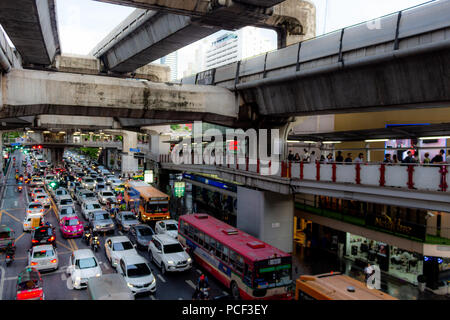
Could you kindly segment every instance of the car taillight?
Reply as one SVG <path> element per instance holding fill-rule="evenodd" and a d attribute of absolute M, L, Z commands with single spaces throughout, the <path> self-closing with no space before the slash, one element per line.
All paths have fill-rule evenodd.
<path fill-rule="evenodd" d="M 34 266 L 38 264 L 39 263 L 35 262 L 31 262 L 31 264 L 29 265 Z"/>
<path fill-rule="evenodd" d="M 33 290 L 21 291 L 17 293 L 17 300 L 24 300 L 40 297 L 41 300 L 43 300 L 42 289 L 35 289 Z"/>
<path fill-rule="evenodd" d="M 58 260 L 54 259 L 49 262 L 53 263 L 56 263 L 57 261 Z"/>
<path fill-rule="evenodd" d="M 32 243 L 38 243 L 40 241 L 33 239 L 32 238 Z"/>
<path fill-rule="evenodd" d="M 40 212 L 44 212 L 44 209 L 41 209 Z"/>
<path fill-rule="evenodd" d="M 54 235 L 53 237 L 52 235 L 49 240 L 52 241 L 56 240 L 55 239 Z"/>
<path fill-rule="evenodd" d="M 31 213 L 32 211 L 31 210 L 27 210 L 27 213 Z"/>

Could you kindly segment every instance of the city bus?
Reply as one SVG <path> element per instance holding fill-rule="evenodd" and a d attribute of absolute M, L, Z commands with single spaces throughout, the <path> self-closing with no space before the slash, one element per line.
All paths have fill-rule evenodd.
<path fill-rule="evenodd" d="M 292 256 L 272 246 L 207 214 L 190 214 L 180 216 L 179 222 L 178 239 L 198 263 L 213 276 L 229 288 L 233 297 L 250 300 L 259 299 L 292 299 Z"/>
<path fill-rule="evenodd" d="M 159 190 L 141 181 L 129 181 L 125 183 L 124 199 L 127 204 L 127 210 L 133 210 L 133 208 L 138 215 L 140 221 L 144 222 L 170 219 L 169 204 L 170 197 Z"/>
<path fill-rule="evenodd" d="M 342 274 L 338 272 L 330 272 L 330 273 L 312 276 L 308 275 L 302 275 L 296 280 L 295 299 L 300 301 L 311 300 L 397 300 L 397 299 L 376 289 L 369 289 L 364 283 Z"/>

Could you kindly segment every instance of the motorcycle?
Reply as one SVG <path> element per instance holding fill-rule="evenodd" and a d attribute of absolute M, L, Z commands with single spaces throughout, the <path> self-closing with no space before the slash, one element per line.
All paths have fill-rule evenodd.
<path fill-rule="evenodd" d="M 194 300 L 210 300 L 210 295 L 209 293 L 210 289 L 209 287 L 205 287 L 199 288 L 197 287 L 194 294 L 193 299 Z"/>
<path fill-rule="evenodd" d="M 90 245 L 91 239 L 92 236 L 90 231 L 88 229 L 86 232 L 86 229 L 83 235 L 83 240 L 85 241 L 86 245 Z"/>
<path fill-rule="evenodd" d="M 10 244 L 6 250 L 5 258 L 6 266 L 8 266 L 14 261 L 15 251 L 15 246 L 13 245 L 11 246 Z"/>
<path fill-rule="evenodd" d="M 23 188 L 23 187 L 20 183 L 17 187 L 17 192 L 22 192 Z"/>
<path fill-rule="evenodd" d="M 91 242 L 91 246 L 94 252 L 97 252 L 100 247 L 100 242 L 97 235 L 94 235 L 92 238 Z"/>

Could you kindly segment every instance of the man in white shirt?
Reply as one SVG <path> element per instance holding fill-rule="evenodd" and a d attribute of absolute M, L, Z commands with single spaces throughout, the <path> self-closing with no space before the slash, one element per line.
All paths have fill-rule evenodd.
<path fill-rule="evenodd" d="M 367 267 L 364 270 L 365 278 L 367 287 L 370 289 L 374 289 L 375 279 L 375 269 L 368 263 Z"/>
<path fill-rule="evenodd" d="M 311 163 L 315 163 L 316 162 L 316 158 L 315 151 L 312 151 L 310 157 L 310 161 Z"/>
<path fill-rule="evenodd" d="M 364 157 L 363 153 L 360 153 L 357 158 L 355 158 L 354 162 L 357 163 L 363 163 L 364 161 Z"/>

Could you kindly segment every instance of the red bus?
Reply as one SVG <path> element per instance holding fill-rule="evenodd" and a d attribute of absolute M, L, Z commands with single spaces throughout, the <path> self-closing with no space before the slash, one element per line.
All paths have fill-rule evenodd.
<path fill-rule="evenodd" d="M 205 269 L 222 283 L 229 288 L 234 298 L 253 299 L 292 299 L 292 256 L 280 250 L 207 214 L 191 214 L 181 216 L 179 220 L 179 227 L 178 238 L 183 245 L 188 248 L 193 258 Z"/>

